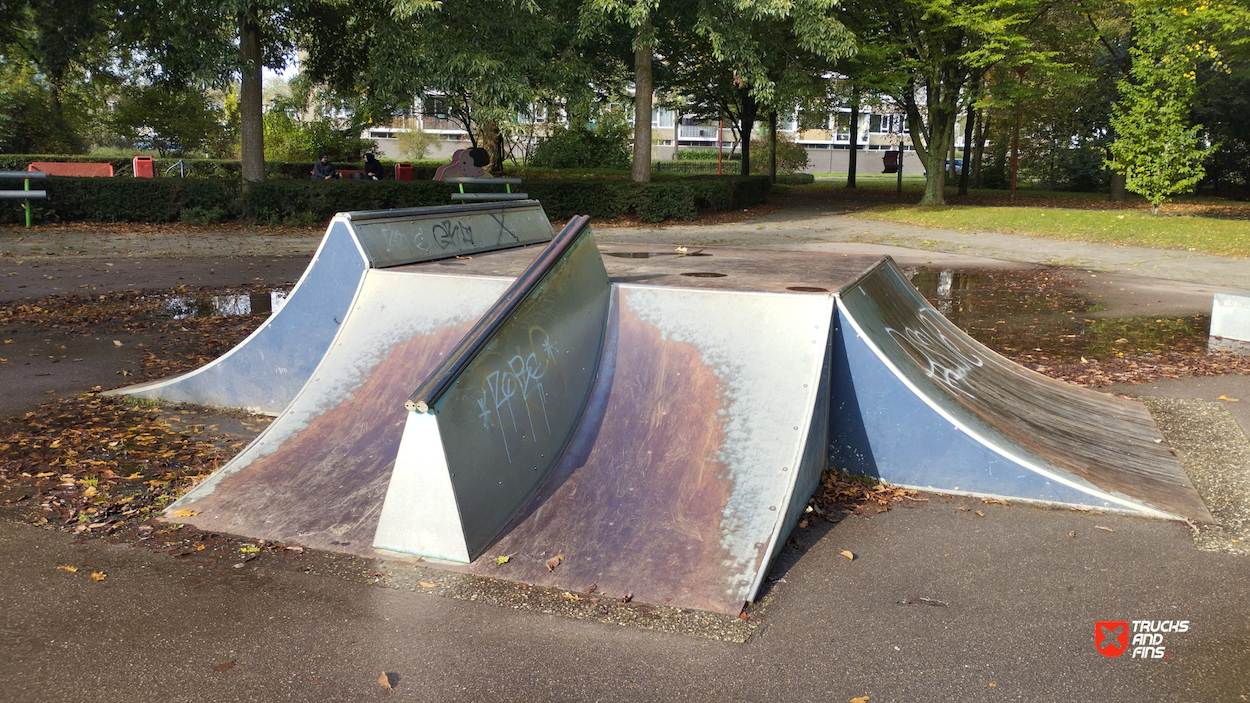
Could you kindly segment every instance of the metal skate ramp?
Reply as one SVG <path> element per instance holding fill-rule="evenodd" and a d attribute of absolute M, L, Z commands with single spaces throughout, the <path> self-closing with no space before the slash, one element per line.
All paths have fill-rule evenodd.
<path fill-rule="evenodd" d="M 832 465 L 903 486 L 1126 511 L 1153 516 L 1210 522 L 1210 516 L 1144 405 L 1054 380 L 1015 364 L 978 343 L 934 310 L 888 257 L 837 293 L 838 311 L 834 351 L 834 397 L 830 420 Z"/>
<path fill-rule="evenodd" d="M 433 370 L 509 285 L 509 279 L 410 273 L 370 270 L 335 340 L 304 388 L 267 429 L 229 463 L 178 500 L 170 510 L 190 510 L 199 514 L 177 518 L 198 528 L 369 556 L 378 514 L 389 482 L 406 416 L 404 405 L 414 378 L 422 378 Z"/>
<path fill-rule="evenodd" d="M 321 360 L 357 296 L 368 271 L 546 242 L 554 232 L 537 200 L 502 203 L 346 213 L 334 217 L 312 261 L 280 309 L 233 349 L 206 365 L 185 374 L 108 392 L 166 401 L 239 408 L 275 416 L 295 397 Z"/>
<path fill-rule="evenodd" d="M 470 564 L 467 570 L 518 581 L 582 590 L 593 584 L 605 594 L 734 614 L 757 592 L 769 565 L 808 502 L 824 464 L 831 296 L 718 291 L 609 284 L 591 234 L 576 220 L 583 232 L 563 233 L 549 247 L 550 259 L 528 271 L 410 399 L 408 420 L 373 546 Z M 513 555 L 506 568 L 493 568 L 493 554 Z M 557 555 L 562 563 L 552 571 L 546 562 Z"/>

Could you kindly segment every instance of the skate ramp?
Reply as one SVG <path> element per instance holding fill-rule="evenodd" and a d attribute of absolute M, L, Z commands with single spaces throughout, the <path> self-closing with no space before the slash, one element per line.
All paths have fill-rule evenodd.
<path fill-rule="evenodd" d="M 328 550 L 369 555 L 379 510 L 390 478 L 406 414 L 404 403 L 416 378 L 429 374 L 508 287 L 510 279 L 378 271 L 370 271 L 342 326 L 341 332 L 304 388 L 264 432 L 229 463 L 178 500 L 170 509 L 196 511 L 196 515 L 177 518 L 201 529 L 289 542 Z"/>
<path fill-rule="evenodd" d="M 838 306 L 834 351 L 834 394 L 830 420 L 832 466 L 910 487 L 1134 512 L 1146 515 L 1210 522 L 1211 517 L 1143 405 L 1054 380 L 1015 364 L 976 342 L 934 310 L 888 257 L 836 294 Z"/>
<path fill-rule="evenodd" d="M 177 376 L 115 390 L 110 393 L 176 402 L 239 408 L 275 416 L 295 397 L 320 362 L 358 294 L 368 271 L 457 256 L 464 256 L 549 241 L 554 233 L 538 201 L 531 201 L 347 213 L 334 217 L 311 263 L 282 306 L 254 332 L 227 353 L 199 369 Z"/>
<path fill-rule="evenodd" d="M 542 280 L 551 283 L 530 299 L 523 275 L 504 298 L 525 301 L 493 311 L 410 399 L 410 412 L 374 543 L 377 548 L 470 563 L 465 570 L 522 582 L 583 590 L 593 584 L 607 595 L 734 614 L 757 593 L 768 566 L 816 488 L 825 454 L 829 334 L 833 297 L 687 289 L 609 284 L 589 231 L 573 242 L 552 241 L 550 270 Z M 512 555 L 506 567 L 495 568 L 491 555 Z M 557 555 L 562 563 L 552 571 L 546 562 Z"/>

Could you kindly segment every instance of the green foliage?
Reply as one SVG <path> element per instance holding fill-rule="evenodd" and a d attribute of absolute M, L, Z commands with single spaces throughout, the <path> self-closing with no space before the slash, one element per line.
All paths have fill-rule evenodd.
<path fill-rule="evenodd" d="M 232 130 L 227 126 L 225 111 L 211 103 L 204 91 L 197 89 L 170 90 L 162 86 L 128 86 L 122 90 L 110 120 L 113 130 L 124 139 L 127 146 L 137 146 L 154 149 L 162 156 L 187 153 L 204 155 L 208 153 L 218 156 L 233 150 Z"/>
<path fill-rule="evenodd" d="M 287 161 L 305 161 L 310 164 L 322 153 L 328 153 L 333 162 L 359 162 L 365 152 L 376 148 L 375 141 L 360 138 L 357 132 L 351 129 L 339 129 L 325 119 L 308 122 L 298 121 L 282 110 L 272 110 L 263 116 L 266 160 Z"/>
<path fill-rule="evenodd" d="M 596 168 L 626 170 L 630 168 L 631 158 L 628 138 L 621 129 L 592 131 L 585 129 L 567 129 L 559 128 L 553 130 L 539 142 L 529 161 L 530 165 L 547 168 Z"/>
<path fill-rule="evenodd" d="M 677 151 L 677 161 L 717 161 L 718 157 L 718 150 L 714 148 L 682 148 Z M 736 150 L 731 151 L 727 149 L 720 154 L 720 159 L 724 161 L 733 160 L 741 160 L 741 153 Z"/>
<path fill-rule="evenodd" d="M 720 173 L 726 175 L 738 175 L 741 171 L 741 161 L 727 158 L 718 163 L 715 159 L 709 160 L 701 160 L 653 161 L 652 166 L 653 172 L 659 174 L 703 174 L 707 175 Z"/>
<path fill-rule="evenodd" d="M 49 199 L 34 204 L 37 222 L 103 221 L 108 222 L 167 222 L 179 220 L 210 225 L 234 218 L 266 224 L 288 223 L 310 225 L 325 221 L 338 212 L 442 205 L 449 204 L 454 185 L 428 180 L 408 182 L 273 180 L 251 184 L 243 193 L 239 179 L 210 179 L 48 178 Z M 764 201 L 770 186 L 767 178 L 713 177 L 674 178 L 643 185 L 618 176 L 587 176 L 578 178 L 526 177 L 525 189 L 542 203 L 549 217 L 562 220 L 580 213 L 607 219 L 632 214 L 649 223 L 669 219 L 694 219 L 700 210 L 721 210 L 744 207 Z M 24 216 L 19 208 L 0 209 L 0 222 L 17 222 Z"/>
<path fill-rule="evenodd" d="M 0 61 L 0 153 L 45 152 L 55 153 L 74 150 L 78 145 L 77 140 L 67 127 L 64 120 L 55 116 L 49 105 L 49 94 L 46 84 L 39 81 L 33 69 L 27 65 L 16 62 Z"/>
<path fill-rule="evenodd" d="M 1132 58 L 1131 78 L 1120 81 L 1121 100 L 1113 107 L 1111 121 L 1117 139 L 1110 145 L 1111 157 L 1107 165 L 1126 176 L 1126 189 L 1142 195 L 1152 204 L 1155 213 L 1173 195 L 1190 191 L 1204 176 L 1203 162 L 1215 147 L 1204 147 L 1198 133 L 1202 126 L 1189 126 L 1190 105 L 1195 91 L 1196 68 L 1190 55 L 1190 29 L 1181 14 L 1172 7 L 1156 8 L 1144 3 L 1133 8 L 1131 20 L 1135 33 L 1135 45 L 1130 51 Z"/>
<path fill-rule="evenodd" d="M 419 128 L 397 133 L 397 146 L 401 157 L 410 161 L 415 161 L 423 159 L 431 148 L 440 141 L 440 135 L 427 132 Z"/>
<path fill-rule="evenodd" d="M 809 158 L 806 150 L 796 142 L 793 136 L 783 132 L 779 132 L 777 142 L 777 173 L 796 173 L 807 167 L 809 163 Z M 769 154 L 770 144 L 766 135 L 752 141 L 752 154 L 756 157 L 751 164 L 751 174 L 766 174 L 769 170 Z"/>

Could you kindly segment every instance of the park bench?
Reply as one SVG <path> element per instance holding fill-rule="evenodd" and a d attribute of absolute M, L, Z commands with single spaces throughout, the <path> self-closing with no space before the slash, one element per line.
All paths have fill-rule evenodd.
<path fill-rule="evenodd" d="M 47 162 L 33 162 L 28 165 L 27 172 L 42 172 L 48 175 L 57 176 L 88 177 L 114 177 L 113 165 L 106 163 Z"/>
<path fill-rule="evenodd" d="M 0 171 L 0 180 L 25 180 L 24 190 L 0 190 L 0 200 L 25 200 L 24 207 L 26 215 L 26 225 L 28 229 L 31 225 L 31 219 L 32 215 L 31 200 L 42 200 L 47 199 L 47 190 L 30 190 L 30 183 L 31 179 L 40 180 L 47 178 L 46 172 L 36 171 L 21 172 L 17 171 Z"/>
<path fill-rule="evenodd" d="M 336 173 L 338 174 L 340 179 L 348 180 L 352 180 L 356 178 L 358 173 L 360 178 L 363 178 L 365 173 L 363 169 L 336 169 Z M 314 171 L 310 170 L 310 175 L 314 174 Z"/>
<path fill-rule="evenodd" d="M 468 177 L 448 177 L 443 179 L 447 183 L 459 184 L 459 192 L 451 194 L 451 201 L 471 201 L 475 202 L 492 201 L 524 200 L 530 197 L 525 193 L 512 193 L 511 185 L 518 185 L 522 182 L 520 178 Z M 487 185 L 501 185 L 505 186 L 505 192 L 465 192 L 464 184 Z"/>

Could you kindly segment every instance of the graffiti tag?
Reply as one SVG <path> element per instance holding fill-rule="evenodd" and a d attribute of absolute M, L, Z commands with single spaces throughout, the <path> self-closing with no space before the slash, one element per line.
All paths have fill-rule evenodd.
<path fill-rule="evenodd" d="M 481 399 L 477 400 L 484 429 L 490 430 L 495 425 L 499 429 L 509 464 L 512 460 L 508 443 L 509 426 L 512 434 L 538 442 L 536 428 L 540 426 L 546 428 L 547 436 L 552 434 L 546 410 L 543 380 L 555 359 L 557 350 L 553 342 L 544 334 L 544 340 L 541 345 L 541 358 L 538 351 L 532 351 L 527 355 L 515 354 L 506 361 L 504 367 L 493 371 L 485 376 Z M 528 425 L 529 435 L 523 434 L 514 405 L 514 401 L 524 408 L 522 422 Z M 540 421 L 536 426 L 535 413 Z"/>
<path fill-rule="evenodd" d="M 946 335 L 939 324 L 932 319 L 933 311 L 921 310 L 919 315 L 920 329 L 906 327 L 902 332 L 890 327 L 885 327 L 888 333 L 915 357 L 923 358 L 927 365 L 926 374 L 948 388 L 969 398 L 975 397 L 970 391 L 968 376 L 973 369 L 983 366 L 982 359 L 966 350 Z"/>

